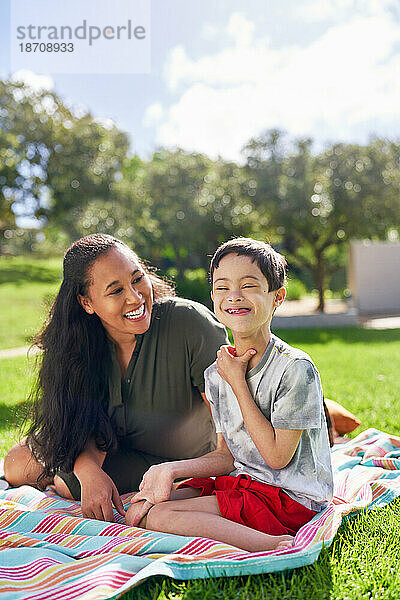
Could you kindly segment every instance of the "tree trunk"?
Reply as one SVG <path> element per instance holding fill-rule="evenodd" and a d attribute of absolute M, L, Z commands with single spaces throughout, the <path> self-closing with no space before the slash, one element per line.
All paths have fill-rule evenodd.
<path fill-rule="evenodd" d="M 316 285 L 318 292 L 319 303 L 317 309 L 320 312 L 324 312 L 325 306 L 325 300 L 324 296 L 325 288 L 325 267 L 323 258 L 321 254 L 317 254 L 317 262 L 315 274 L 315 279 Z"/>

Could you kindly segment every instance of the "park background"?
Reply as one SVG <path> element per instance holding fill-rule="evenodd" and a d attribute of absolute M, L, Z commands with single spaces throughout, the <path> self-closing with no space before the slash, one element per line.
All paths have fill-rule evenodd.
<path fill-rule="evenodd" d="M 152 0 L 152 69 L 148 75 L 62 75 L 9 70 L 9 1 L 0 3 L 0 349 L 11 349 L 29 344 L 41 325 L 61 280 L 62 254 L 76 238 L 98 231 L 118 236 L 176 283 L 179 294 L 210 305 L 207 272 L 209 256 L 220 243 L 233 236 L 244 235 L 268 240 L 289 258 L 289 299 L 315 297 L 315 309 L 324 311 L 330 298 L 349 300 L 346 267 L 350 240 L 399 242 L 400 216 L 400 80 L 399 76 L 400 10 L 396 1 L 316 0 L 272 2 L 206 1 Z M 398 598 L 400 591 L 398 568 L 399 504 L 395 503 L 375 517 L 363 516 L 343 526 L 337 542 L 315 565 L 291 574 L 175 585 L 158 579 L 134 592 L 134 597 L 255 597 Z M 398 363 L 400 359 L 399 329 L 376 331 L 358 328 L 278 332 L 284 339 L 310 353 L 320 370 L 326 395 L 344 404 L 361 418 L 362 424 L 400 435 Z M 34 359 L 9 356 L 0 360 L 0 422 L 2 455 L 18 437 L 20 423 L 27 414 Z M 393 278 L 399 275 L 399 264 L 393 264 Z"/>

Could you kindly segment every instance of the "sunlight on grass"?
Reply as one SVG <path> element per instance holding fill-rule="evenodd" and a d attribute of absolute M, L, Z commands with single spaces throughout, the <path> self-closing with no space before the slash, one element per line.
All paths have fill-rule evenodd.
<path fill-rule="evenodd" d="M 29 405 L 27 399 L 30 390 L 34 372 L 34 358 L 30 358 L 28 362 L 27 357 L 18 357 L 11 359 L 0 359 L 0 368 L 1 372 L 0 383 L 0 457 L 3 457 L 10 447 L 19 440 L 22 435 L 20 427 L 23 423 L 28 411 Z"/>
<path fill-rule="evenodd" d="M 275 600 L 373 600 L 398 600 L 400 596 L 399 544 L 400 536 L 400 499 L 383 509 L 360 514 L 342 525 L 331 548 L 324 550 L 315 564 L 291 572 L 244 577 L 224 578 L 179 582 L 155 576 L 123 596 L 124 600 L 167 600 L 202 600 L 206 599 Z M 400 361 L 400 330 L 373 331 L 356 328 L 276 331 L 278 336 L 309 353 L 320 371 L 325 395 L 341 403 L 362 420 L 362 425 L 352 436 L 371 426 L 400 436 L 400 379 L 397 374 Z M 45 302 L 56 290 L 59 284 L 60 261 L 35 261 L 31 265 L 13 259 L 9 262 L 0 261 L 0 348 L 25 345 L 42 324 L 46 313 Z M 34 359 L 18 358 L 0 360 L 1 375 L 0 380 L 0 457 L 4 455 L 20 435 L 19 426 L 27 413 L 28 405 L 26 399 L 32 382 Z"/>
<path fill-rule="evenodd" d="M 205 599 L 228 600 L 353 600 L 370 600 L 374 599 L 397 600 L 400 596 L 399 548 L 400 530 L 400 499 L 384 508 L 360 514 L 343 523 L 332 546 L 322 552 L 318 561 L 312 565 L 288 572 L 244 577 L 223 578 L 182 582 L 155 577 L 123 596 L 124 600 L 146 600 L 150 598 L 160 600 L 201 600 Z"/>
<path fill-rule="evenodd" d="M 59 287 L 61 279 L 62 263 L 61 259 L 39 260 L 24 257 L 12 258 L 1 257 L 0 262 L 0 349 L 24 346 L 30 344 L 34 335 L 38 332 L 47 316 L 50 304 Z"/>
<path fill-rule="evenodd" d="M 398 375 L 398 366 L 400 362 L 400 330 L 389 330 L 377 331 L 358 328 L 345 328 L 341 329 L 289 330 L 277 332 L 287 342 L 302 349 L 312 357 L 320 372 L 325 396 L 339 402 L 358 416 L 362 422 L 361 429 L 374 427 L 400 436 L 400 379 Z M 358 434 L 360 428 L 353 433 Z"/>

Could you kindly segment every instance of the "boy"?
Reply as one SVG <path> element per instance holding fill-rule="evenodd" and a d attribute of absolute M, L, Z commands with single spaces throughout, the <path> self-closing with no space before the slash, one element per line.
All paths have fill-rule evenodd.
<path fill-rule="evenodd" d="M 275 310 L 285 299 L 285 259 L 267 244 L 246 238 L 238 238 L 227 242 L 218 249 L 211 260 L 210 273 L 215 314 L 219 321 L 231 329 L 235 347 L 224 346 L 217 352 L 217 360 L 205 372 L 206 390 L 217 432 L 217 450 L 201 457 L 152 466 L 146 473 L 126 517 L 126 523 L 171 533 L 212 538 L 252 552 L 289 547 L 297 530 L 327 505 L 332 496 L 333 486 L 328 434 L 323 407 L 323 396 L 318 373 L 309 356 L 303 352 L 289 346 L 270 332 L 270 323 Z M 171 492 L 175 478 L 194 477 L 182 483 Z M 147 521 L 141 519 L 147 512 Z"/>

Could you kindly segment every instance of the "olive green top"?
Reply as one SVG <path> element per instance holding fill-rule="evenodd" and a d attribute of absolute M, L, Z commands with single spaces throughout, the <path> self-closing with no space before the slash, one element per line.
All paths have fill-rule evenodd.
<path fill-rule="evenodd" d="M 150 328 L 143 334 L 136 336 L 136 345 L 122 381 L 114 345 L 110 343 L 112 358 L 112 370 L 109 382 L 110 398 L 108 411 L 121 445 L 127 449 L 137 450 L 168 459 L 176 459 L 196 457 L 213 449 L 215 442 L 214 428 L 208 408 L 200 394 L 204 389 L 204 370 L 215 361 L 218 348 L 227 342 L 225 329 L 205 306 L 195 302 L 179 298 L 168 298 L 156 302 L 153 307 Z"/>

